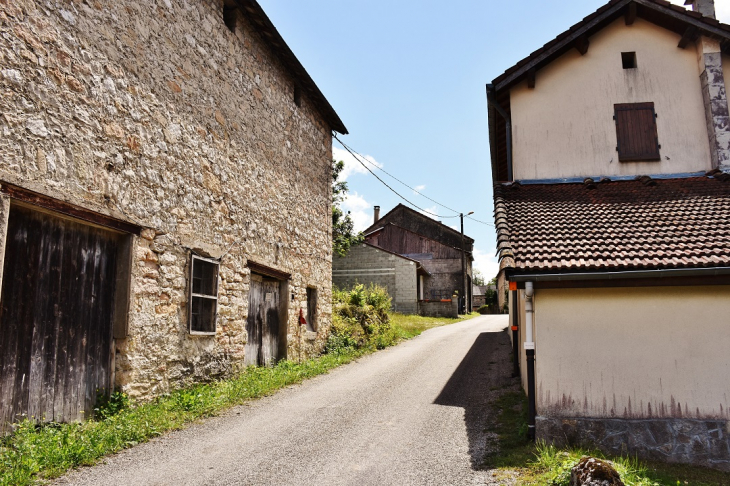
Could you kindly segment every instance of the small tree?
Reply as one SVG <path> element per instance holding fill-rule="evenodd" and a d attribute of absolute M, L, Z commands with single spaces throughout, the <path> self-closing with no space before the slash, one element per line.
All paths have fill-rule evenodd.
<path fill-rule="evenodd" d="M 477 269 L 475 269 L 474 268 L 472 277 L 473 281 L 473 284 L 481 286 L 485 285 L 485 279 L 481 271 Z"/>
<path fill-rule="evenodd" d="M 340 207 L 341 202 L 344 201 L 348 189 L 346 181 L 339 181 L 339 177 L 344 167 L 344 162 L 332 160 L 332 244 L 333 254 L 341 256 L 345 256 L 351 247 L 363 241 L 362 233 L 354 231 L 354 225 L 349 211 L 345 214 Z"/>

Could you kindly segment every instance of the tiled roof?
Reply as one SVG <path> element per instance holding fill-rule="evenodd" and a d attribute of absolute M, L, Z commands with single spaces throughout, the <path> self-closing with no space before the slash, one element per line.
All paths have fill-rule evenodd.
<path fill-rule="evenodd" d="M 645 177 L 639 180 L 557 184 L 503 184 L 495 187 L 495 217 L 501 268 L 510 268 L 519 273 L 561 273 L 717 267 L 730 267 L 730 175 L 718 174 L 714 176 L 655 180 Z"/>

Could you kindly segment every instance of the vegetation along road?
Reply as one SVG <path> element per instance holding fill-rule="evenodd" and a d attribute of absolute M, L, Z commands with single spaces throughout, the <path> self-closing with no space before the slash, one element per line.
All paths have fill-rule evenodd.
<path fill-rule="evenodd" d="M 398 346 L 374 354 L 266 398 L 232 409 L 225 414 L 110 457 L 101 465 L 72 472 L 56 482 L 65 485 L 234 485 L 251 484 L 304 485 L 389 485 L 504 484 L 479 467 L 495 440 L 484 432 L 489 417 L 489 400 L 493 390 L 509 381 L 510 369 L 506 316 L 481 316 L 461 323 L 433 329 Z"/>

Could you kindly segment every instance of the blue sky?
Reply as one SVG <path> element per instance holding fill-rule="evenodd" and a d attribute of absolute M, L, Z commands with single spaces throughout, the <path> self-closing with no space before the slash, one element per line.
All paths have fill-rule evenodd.
<path fill-rule="evenodd" d="M 493 218 L 485 84 L 552 38 L 604 4 L 606 0 L 453 0 L 447 3 L 430 0 L 305 0 L 258 0 L 267 14 L 339 115 L 351 133 L 341 139 L 371 161 L 429 197 L 458 212 L 475 211 L 474 218 L 492 224 Z M 335 141 L 335 158 L 345 161 L 350 195 L 343 208 L 350 210 L 359 230 L 372 224 L 372 205 L 381 205 L 383 214 L 402 201 L 356 163 Z M 494 228 L 466 219 L 465 233 L 475 239 L 475 264 L 488 279 L 496 275 L 497 269 Z M 417 206 L 442 216 L 456 216 L 454 212 L 439 206 L 376 170 L 392 187 Z M 730 0 L 716 0 L 719 20 L 730 23 Z M 458 227 L 458 218 L 436 218 L 451 226 Z M 684 0 L 671 0 L 681 5 Z"/>

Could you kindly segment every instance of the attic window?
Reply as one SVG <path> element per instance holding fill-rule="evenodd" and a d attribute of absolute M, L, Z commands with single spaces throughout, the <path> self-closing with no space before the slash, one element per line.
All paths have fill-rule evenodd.
<path fill-rule="evenodd" d="M 203 258 L 193 254 L 191 259 L 189 305 L 189 330 L 191 334 L 204 335 L 214 335 L 216 331 L 217 303 L 218 289 L 218 271 L 219 263 L 214 260 Z"/>
<path fill-rule="evenodd" d="M 231 32 L 235 33 L 236 27 L 236 7 L 224 7 L 223 12 L 223 19 L 225 24 Z"/>
<path fill-rule="evenodd" d="M 294 102 L 297 107 L 301 107 L 301 89 L 298 84 L 294 86 L 294 91 L 293 98 Z"/>
<path fill-rule="evenodd" d="M 622 52 L 621 57 L 622 55 L 622 61 L 623 69 L 633 69 L 637 68 L 637 63 L 636 52 Z"/>

